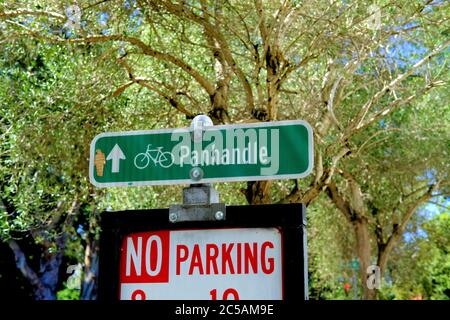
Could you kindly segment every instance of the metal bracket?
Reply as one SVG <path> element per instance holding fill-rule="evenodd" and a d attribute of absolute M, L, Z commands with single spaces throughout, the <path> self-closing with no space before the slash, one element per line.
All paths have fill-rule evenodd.
<path fill-rule="evenodd" d="M 187 221 L 218 221 L 226 219 L 226 205 L 223 203 L 219 203 L 219 197 L 218 193 L 211 185 L 203 184 L 193 185 L 183 189 L 183 204 L 177 205 L 171 205 L 169 209 L 169 221 L 173 223 Z"/>

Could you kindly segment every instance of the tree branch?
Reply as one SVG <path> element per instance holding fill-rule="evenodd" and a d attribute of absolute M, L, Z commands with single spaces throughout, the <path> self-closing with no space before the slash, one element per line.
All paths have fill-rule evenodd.
<path fill-rule="evenodd" d="M 137 84 L 142 86 L 155 92 L 162 97 L 168 101 L 171 106 L 175 108 L 182 113 L 186 115 L 187 118 L 193 118 L 194 114 L 187 110 L 187 109 L 180 101 L 175 98 L 176 92 L 171 96 L 167 94 L 161 90 L 150 84 L 151 81 L 152 80 L 140 77 L 135 77 L 134 73 L 131 67 L 125 60 L 123 56 L 122 58 L 118 59 L 118 63 L 124 67 L 127 72 L 130 81 L 125 83 L 117 88 L 111 96 L 116 97 L 123 93 L 123 91 L 132 85 Z"/>
<path fill-rule="evenodd" d="M 218 43 L 225 59 L 242 84 L 246 95 L 247 108 L 251 115 L 254 109 L 254 100 L 252 88 L 242 69 L 238 67 L 231 53 L 228 43 L 222 33 L 204 18 L 197 15 L 187 8 L 181 5 L 176 5 L 169 1 L 164 1 L 163 4 L 166 9 L 171 13 L 183 19 L 194 22 L 202 26 L 207 34 L 208 33 L 210 37 L 214 38 Z M 156 5 L 161 4 L 158 1 Z"/>
<path fill-rule="evenodd" d="M 17 10 L 5 11 L 0 12 L 0 18 L 7 17 L 14 17 L 27 15 L 36 16 L 46 16 L 56 18 L 60 20 L 66 20 L 69 18 L 65 16 L 56 12 L 48 11 L 44 10 L 24 9 L 15 9 Z"/>
<path fill-rule="evenodd" d="M 447 210 L 450 210 L 450 206 L 446 206 L 442 204 L 435 201 L 427 201 L 432 204 L 440 207 Z"/>
<path fill-rule="evenodd" d="M 440 180 L 434 184 L 430 186 L 426 192 L 415 201 L 407 208 L 402 220 L 399 224 L 393 226 L 393 230 L 386 242 L 381 248 L 383 249 L 378 255 L 378 264 L 382 270 L 384 269 L 389 255 L 393 248 L 395 244 L 403 233 L 409 221 L 414 214 L 421 205 L 431 199 L 435 190 L 440 186 Z"/>
<path fill-rule="evenodd" d="M 354 219 L 354 214 L 351 207 L 350 203 L 340 194 L 334 181 L 330 181 L 327 186 L 326 191 L 326 192 L 328 196 L 336 206 L 344 215 L 349 222 L 352 222 Z"/>
<path fill-rule="evenodd" d="M 409 70 L 402 74 L 386 85 L 366 102 L 356 117 L 354 123 L 350 128 L 354 127 L 358 130 L 363 127 L 367 125 L 367 123 L 363 123 L 366 116 L 369 110 L 372 106 L 375 103 L 389 91 L 395 87 L 401 82 L 411 75 L 419 68 L 424 64 L 437 55 L 445 49 L 450 45 L 450 39 L 441 44 L 436 47 L 428 54 L 423 58 L 413 65 Z"/>
<path fill-rule="evenodd" d="M 157 93 L 159 95 L 168 101 L 170 105 L 182 113 L 186 115 L 187 118 L 193 118 L 195 115 L 188 110 L 187 109 L 182 103 L 173 96 L 171 96 L 162 91 L 155 87 L 150 84 L 147 79 L 143 78 L 135 78 L 134 82 Z"/>
<path fill-rule="evenodd" d="M 28 264 L 24 253 L 17 242 L 12 239 L 8 240 L 8 244 L 10 248 L 14 254 L 15 258 L 16 266 L 21 272 L 24 277 L 29 280 L 32 286 L 36 288 L 44 286 L 43 285 L 37 274 L 30 268 Z"/>
<path fill-rule="evenodd" d="M 114 35 L 101 35 L 89 36 L 82 38 L 75 38 L 63 39 L 46 36 L 22 25 L 11 21 L 6 21 L 26 30 L 29 33 L 36 38 L 43 39 L 52 43 L 101 43 L 111 41 L 122 41 L 127 42 L 141 49 L 144 54 L 163 61 L 169 62 L 179 67 L 184 71 L 192 76 L 205 90 L 210 96 L 214 94 L 214 88 L 212 84 L 196 70 L 181 59 L 172 55 L 155 50 L 138 38 L 116 34 Z"/>
<path fill-rule="evenodd" d="M 360 124 L 359 127 L 352 131 L 352 135 L 357 132 L 360 131 L 376 121 L 377 120 L 382 118 L 395 111 L 398 107 L 406 104 L 417 98 L 434 87 L 444 84 L 440 81 L 436 82 L 432 82 L 428 84 L 421 90 L 405 98 L 398 98 L 393 101 L 386 107 L 379 111 L 369 119 L 363 123 Z"/>

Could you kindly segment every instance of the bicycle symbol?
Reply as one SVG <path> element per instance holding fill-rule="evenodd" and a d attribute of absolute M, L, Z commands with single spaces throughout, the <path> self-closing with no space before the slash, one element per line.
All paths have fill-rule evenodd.
<path fill-rule="evenodd" d="M 134 160 L 135 166 L 139 169 L 145 169 L 149 164 L 151 159 L 155 165 L 159 164 L 162 168 L 169 168 L 173 164 L 174 160 L 173 156 L 169 151 L 164 152 L 162 151 L 163 147 L 158 147 L 154 149 L 151 149 L 151 144 L 148 144 L 146 152 L 141 153 L 137 154 Z"/>

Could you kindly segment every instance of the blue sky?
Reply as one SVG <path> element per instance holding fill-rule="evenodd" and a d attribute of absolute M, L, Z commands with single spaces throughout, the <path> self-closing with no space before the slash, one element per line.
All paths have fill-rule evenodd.
<path fill-rule="evenodd" d="M 418 214 L 422 219 L 428 220 L 437 215 L 450 212 L 450 197 L 439 196 L 432 199 L 433 203 L 429 202 L 427 203 L 419 209 Z M 421 228 L 419 223 L 416 232 L 404 231 L 403 237 L 406 242 L 410 242 L 414 240 L 419 237 L 423 238 L 427 237 L 427 233 Z M 440 205 L 434 204 L 439 203 Z"/>

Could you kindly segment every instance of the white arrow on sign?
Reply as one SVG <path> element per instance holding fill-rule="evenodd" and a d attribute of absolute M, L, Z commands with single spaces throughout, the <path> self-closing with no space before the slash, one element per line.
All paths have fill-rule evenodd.
<path fill-rule="evenodd" d="M 126 158 L 118 144 L 115 144 L 115 145 L 107 157 L 106 161 L 107 160 L 112 160 L 112 173 L 118 173 L 120 170 L 120 159 L 125 160 Z"/>

